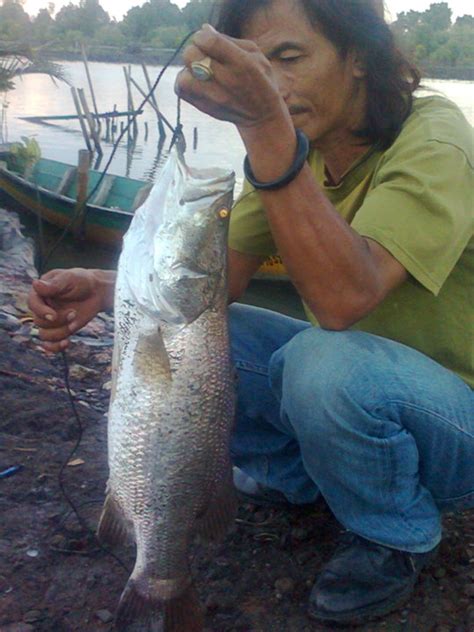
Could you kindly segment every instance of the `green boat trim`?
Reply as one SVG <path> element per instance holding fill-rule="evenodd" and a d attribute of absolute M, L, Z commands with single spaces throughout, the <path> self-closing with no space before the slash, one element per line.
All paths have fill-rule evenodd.
<path fill-rule="evenodd" d="M 0 161 L 0 190 L 27 209 L 55 226 L 63 228 L 77 224 L 77 206 L 76 202 L 77 192 L 77 168 L 69 164 L 53 160 L 41 158 L 24 174 L 8 169 L 6 161 Z M 152 183 L 114 175 L 106 175 L 86 206 L 81 229 L 81 237 L 88 241 L 113 246 L 119 245 L 124 234 L 128 228 L 134 212 L 144 201 L 152 187 Z M 102 175 L 101 172 L 90 169 L 88 176 L 88 195 L 93 191 Z"/>

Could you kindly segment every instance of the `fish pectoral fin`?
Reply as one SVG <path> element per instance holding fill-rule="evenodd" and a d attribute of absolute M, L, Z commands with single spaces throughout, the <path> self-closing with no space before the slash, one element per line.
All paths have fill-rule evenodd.
<path fill-rule="evenodd" d="M 225 478 L 225 483 L 221 485 L 217 493 L 212 496 L 210 503 L 205 511 L 196 521 L 196 532 L 199 537 L 206 541 L 218 541 L 224 538 L 234 521 L 237 511 L 237 500 L 234 486 L 230 475 Z"/>
<path fill-rule="evenodd" d="M 129 535 L 126 522 L 122 512 L 117 503 L 109 493 L 105 500 L 97 531 L 97 536 L 100 542 L 113 546 L 126 543 L 129 539 Z"/>
<path fill-rule="evenodd" d="M 163 616 L 163 632 L 202 632 L 204 625 L 204 618 L 197 594 L 193 584 L 186 580 L 155 580 L 143 577 L 130 578 L 121 597 L 115 618 L 115 628 L 120 632 L 126 632 L 133 630 L 140 630 L 140 632 L 154 632 L 155 628 L 161 612 Z"/>

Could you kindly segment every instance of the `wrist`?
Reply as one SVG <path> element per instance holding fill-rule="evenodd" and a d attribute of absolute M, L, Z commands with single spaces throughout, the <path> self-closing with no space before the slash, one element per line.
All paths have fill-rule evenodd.
<path fill-rule="evenodd" d="M 114 271 L 96 269 L 88 272 L 92 275 L 92 281 L 97 289 L 98 294 L 100 298 L 100 311 L 112 311 L 114 304 L 114 299 L 116 276 L 116 272 Z"/>
<path fill-rule="evenodd" d="M 257 181 L 266 182 L 278 179 L 288 168 L 288 166 L 294 161 L 296 145 L 295 129 L 290 119 L 289 123 L 285 118 L 278 121 L 273 121 L 259 127 L 247 128 L 239 131 L 247 152 L 248 162 Z"/>

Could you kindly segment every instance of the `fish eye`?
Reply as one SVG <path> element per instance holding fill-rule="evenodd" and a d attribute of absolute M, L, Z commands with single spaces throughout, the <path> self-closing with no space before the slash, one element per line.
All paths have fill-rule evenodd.
<path fill-rule="evenodd" d="M 229 214 L 229 209 L 222 207 L 218 212 L 219 217 L 223 219 L 227 218 Z"/>

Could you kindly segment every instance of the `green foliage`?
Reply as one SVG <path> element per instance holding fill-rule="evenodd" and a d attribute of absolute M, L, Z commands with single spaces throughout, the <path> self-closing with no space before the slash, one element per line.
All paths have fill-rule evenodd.
<path fill-rule="evenodd" d="M 216 4 L 215 0 L 190 0 L 186 6 L 182 9 L 182 14 L 189 30 L 194 30 L 199 29 L 202 24 L 205 23 L 211 22 L 213 17 L 213 12 L 215 8 Z"/>
<path fill-rule="evenodd" d="M 452 12 L 447 2 L 433 3 L 425 12 L 409 11 L 398 14 L 397 19 L 392 25 L 392 29 L 398 41 L 400 47 L 408 56 L 421 65 L 430 65 L 454 68 L 463 68 L 474 67 L 474 17 L 466 15 L 458 18 L 452 25 Z"/>
<path fill-rule="evenodd" d="M 41 151 L 37 141 L 33 138 L 22 136 L 21 138 L 22 142 L 13 143 L 10 148 L 7 160 L 8 168 L 24 175 L 26 169 L 34 164 L 41 156 Z"/>
<path fill-rule="evenodd" d="M 32 42 L 39 45 L 57 42 L 62 51 L 77 50 L 80 42 L 98 46 L 116 47 L 127 53 L 138 55 L 148 47 L 165 48 L 174 48 L 189 31 L 197 29 L 205 22 L 213 22 L 213 14 L 218 0 L 191 0 L 181 9 L 171 0 L 148 0 L 141 5 L 133 6 L 120 22 L 112 21 L 98 0 L 79 0 L 79 4 L 70 3 L 62 7 L 53 19 L 54 6 L 40 10 L 37 16 L 30 18 L 22 6 L 23 0 L 0 0 L 0 42 Z M 411 58 L 422 66 L 439 66 L 451 69 L 474 68 L 474 18 L 471 14 L 459 17 L 453 25 L 449 1 L 433 2 L 425 12 L 411 10 L 397 14 L 397 19 L 391 26 L 401 49 Z M 0 86 L 8 81 L 11 87 L 11 78 L 3 77 L 0 58 Z"/>

